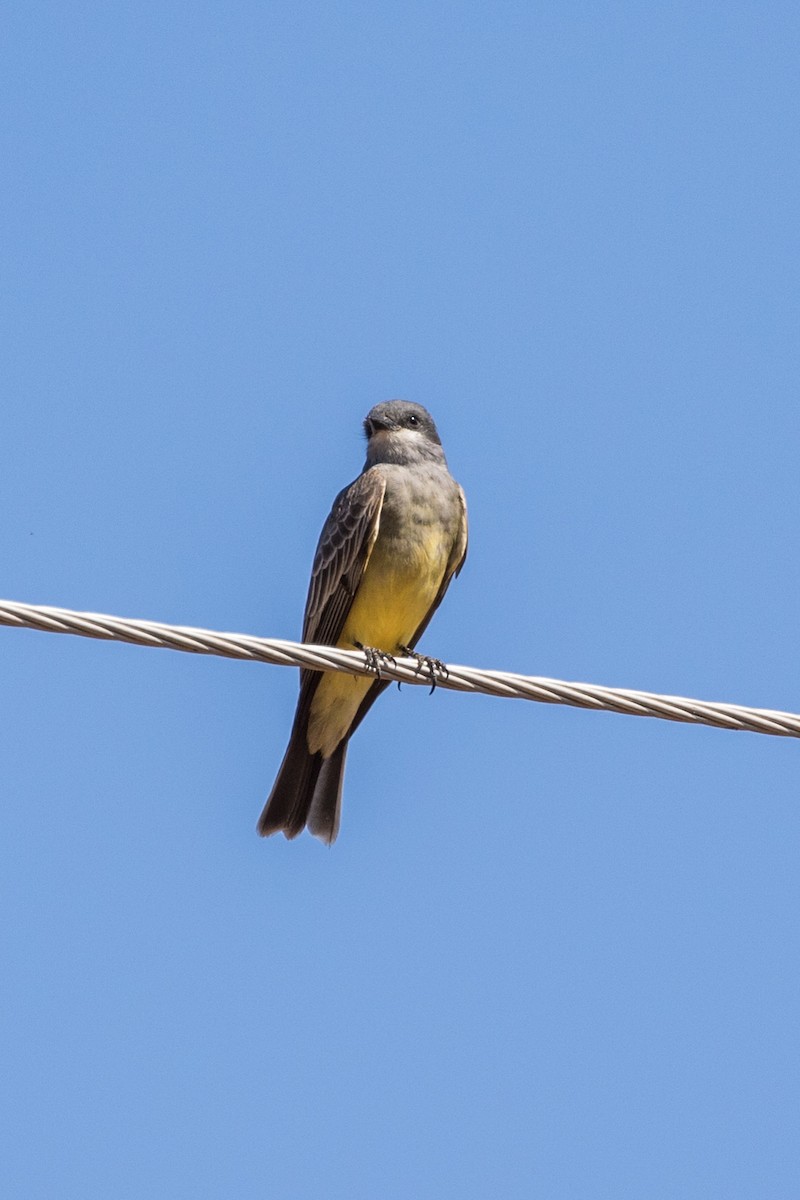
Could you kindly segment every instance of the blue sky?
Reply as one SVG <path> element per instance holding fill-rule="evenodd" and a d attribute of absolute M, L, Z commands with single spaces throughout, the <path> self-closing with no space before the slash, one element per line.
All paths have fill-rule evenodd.
<path fill-rule="evenodd" d="M 32 3 L 7 6 L 2 51 L 4 199 L 0 593 L 14 599 L 282 637 L 298 636 L 311 556 L 332 498 L 363 463 L 360 421 L 374 402 L 399 395 L 430 407 L 471 510 L 471 555 L 423 643 L 449 661 L 800 711 L 798 671 L 798 7 L 787 4 L 326 4 Z M 0 741 L 5 825 L 1 848 L 3 1195 L 73 1198 L 536 1197 L 795 1198 L 800 1191 L 799 746 L 791 741 L 419 689 L 389 690 L 352 742 L 339 842 L 259 840 L 253 828 L 285 748 L 297 689 L 294 671 L 1 629 Z"/>

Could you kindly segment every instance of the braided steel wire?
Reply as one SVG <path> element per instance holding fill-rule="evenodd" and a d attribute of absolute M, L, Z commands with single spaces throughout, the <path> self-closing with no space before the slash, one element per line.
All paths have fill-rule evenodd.
<path fill-rule="evenodd" d="M 779 736 L 800 737 L 800 714 L 688 698 L 448 664 L 440 671 L 409 657 L 380 660 L 380 678 L 406 683 L 430 686 L 434 677 L 437 686 L 451 690 L 522 699 Z M 0 600 L 0 625 L 81 636 L 161 648 L 319 670 L 333 670 L 355 675 L 374 674 L 374 667 L 364 652 L 169 624 Z"/>

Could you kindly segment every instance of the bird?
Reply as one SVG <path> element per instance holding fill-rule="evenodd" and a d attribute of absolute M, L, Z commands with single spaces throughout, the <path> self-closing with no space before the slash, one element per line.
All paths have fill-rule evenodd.
<path fill-rule="evenodd" d="M 465 563 L 468 540 L 466 501 L 463 490 L 451 475 L 434 420 L 423 406 L 406 400 L 389 400 L 373 406 L 362 423 L 367 441 L 366 460 L 359 476 L 338 494 L 322 530 L 313 563 L 305 608 L 302 641 L 366 651 L 376 666 L 375 677 L 301 669 L 298 701 L 288 746 L 256 829 L 264 837 L 280 831 L 290 840 L 306 829 L 330 846 L 336 839 L 340 825 L 343 776 L 349 740 L 389 681 L 380 678 L 380 658 L 412 653 L 452 581 Z"/>

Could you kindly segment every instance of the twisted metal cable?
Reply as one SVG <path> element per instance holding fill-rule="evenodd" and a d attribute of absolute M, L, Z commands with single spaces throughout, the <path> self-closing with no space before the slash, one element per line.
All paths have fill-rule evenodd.
<path fill-rule="evenodd" d="M 190 652 L 359 675 L 375 674 L 364 652 L 233 633 L 224 633 L 197 628 L 0 600 L 0 624 Z M 800 714 L 594 685 L 447 664 L 445 672 L 436 674 L 436 685 L 452 690 L 551 703 L 787 737 L 800 737 Z M 381 663 L 380 678 L 430 686 L 432 676 L 413 658 L 398 658 Z"/>

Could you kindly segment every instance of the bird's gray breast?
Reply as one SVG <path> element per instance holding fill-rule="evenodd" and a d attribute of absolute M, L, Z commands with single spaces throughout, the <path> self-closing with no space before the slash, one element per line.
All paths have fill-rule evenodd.
<path fill-rule="evenodd" d="M 421 546 L 429 546 L 432 538 L 452 543 L 458 530 L 461 516 L 457 485 L 447 469 L 437 464 L 421 464 L 417 466 L 397 466 L 387 464 L 374 468 L 386 476 L 386 490 L 380 517 L 379 539 L 390 552 L 399 557 L 417 555 Z"/>

